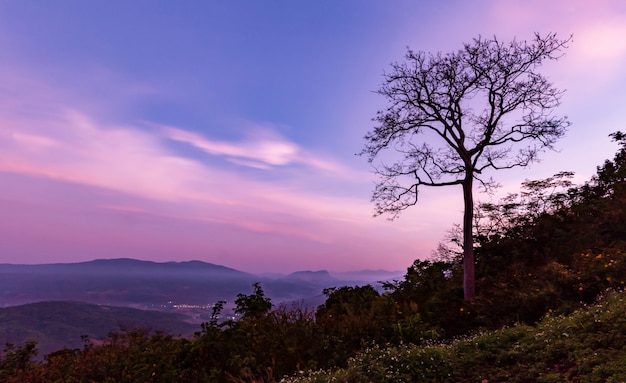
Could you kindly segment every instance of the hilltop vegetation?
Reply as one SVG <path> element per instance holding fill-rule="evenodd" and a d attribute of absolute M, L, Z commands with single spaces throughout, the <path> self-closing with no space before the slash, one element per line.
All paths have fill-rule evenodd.
<path fill-rule="evenodd" d="M 384 348 L 377 345 L 367 348 L 349 360 L 346 368 L 328 372 L 320 371 L 303 373 L 298 377 L 282 380 L 283 383 L 312 383 L 335 382 L 371 383 L 382 382 L 493 382 L 556 382 L 569 381 L 592 382 L 625 382 L 626 375 L 626 292 L 612 292 L 603 297 L 596 304 L 579 309 L 567 316 L 547 316 L 535 326 L 520 325 L 484 332 L 480 332 L 447 342 L 417 346 L 412 344 Z"/>
<path fill-rule="evenodd" d="M 616 382 L 625 380 L 626 298 L 623 292 L 609 293 L 595 304 L 598 294 L 623 288 L 626 278 L 626 136 L 618 132 L 612 136 L 621 146 L 615 157 L 600 166 L 595 176 L 581 187 L 570 184 L 571 173 L 564 172 L 544 180 L 527 181 L 518 195 L 511 195 L 496 203 L 482 204 L 476 213 L 477 298 L 469 302 L 463 300 L 462 271 L 455 234 L 439 250 L 438 259 L 414 262 L 403 279 L 386 285 L 388 291 L 382 295 L 370 286 L 325 289 L 326 302 L 313 312 L 300 307 L 273 306 L 260 285 L 255 284 L 252 294 L 240 294 L 236 301 L 241 320 L 218 323 L 219 307 L 191 340 L 138 329 L 112 335 L 101 345 L 86 344 L 83 349 L 66 349 L 47 355 L 43 363 L 34 362 L 35 343 L 7 347 L 0 360 L 0 380 L 8 382 L 106 382 L 211 382 L 276 381 L 300 371 L 318 371 L 306 376 L 290 378 L 285 381 L 319 382 L 334 381 L 363 382 L 474 382 L 486 379 L 499 382 L 562 381 Z"/>

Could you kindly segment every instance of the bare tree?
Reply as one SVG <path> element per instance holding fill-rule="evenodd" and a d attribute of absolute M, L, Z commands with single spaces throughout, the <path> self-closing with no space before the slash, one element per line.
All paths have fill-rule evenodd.
<path fill-rule="evenodd" d="M 360 155 L 367 155 L 371 164 L 386 149 L 394 150 L 390 164 L 382 161 L 373 167 L 379 176 L 372 198 L 375 205 L 375 216 L 387 213 L 394 219 L 405 209 L 417 203 L 419 186 L 442 186 L 461 185 L 464 199 L 463 242 L 464 298 L 469 301 L 475 297 L 473 240 L 472 235 L 473 211 L 473 188 L 475 180 L 488 190 L 495 185 L 492 179 L 483 175 L 484 171 L 526 166 L 537 159 L 537 154 L 546 149 L 552 149 L 555 142 L 563 136 L 569 124 L 567 118 L 553 115 L 553 110 L 560 104 L 561 92 L 536 70 L 546 60 L 557 60 L 572 39 L 558 40 L 555 33 L 542 37 L 536 33 L 534 40 L 504 43 L 494 39 L 477 38 L 457 52 L 446 54 L 408 51 L 403 62 L 392 64 L 392 72 L 384 74 L 384 83 L 377 92 L 387 98 L 390 106 L 378 112 L 374 120 L 378 125 L 365 136 L 366 144 Z"/>

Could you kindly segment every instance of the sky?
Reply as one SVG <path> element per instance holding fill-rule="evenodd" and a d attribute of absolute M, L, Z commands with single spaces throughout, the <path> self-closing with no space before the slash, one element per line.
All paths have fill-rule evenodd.
<path fill-rule="evenodd" d="M 463 205 L 460 186 L 421 190 L 419 203 L 394 220 L 374 216 L 371 195 L 376 178 L 366 158 L 357 155 L 365 144 L 363 136 L 375 126 L 371 120 L 387 101 L 376 92 L 392 62 L 401 62 L 408 47 L 417 51 L 452 53 L 477 36 L 496 37 L 503 41 L 533 39 L 534 32 L 574 38 L 561 60 L 544 64 L 539 70 L 565 93 L 557 112 L 573 123 L 555 151 L 541 154 L 542 161 L 524 169 L 504 170 L 493 174 L 503 193 L 516 191 L 524 179 L 541 179 L 565 170 L 575 172 L 579 184 L 589 179 L 604 160 L 612 157 L 617 148 L 607 135 L 626 126 L 626 2 L 619 0 L 578 1 L 574 0 L 382 1 L 367 0 L 101 1 L 0 1 L 0 263 L 55 263 L 126 257 L 160 262 L 198 260 L 219 264 L 249 272 L 287 272 L 324 269 L 334 271 L 373 269 L 403 270 L 415 260 L 428 258 L 453 224 L 461 222 Z"/>

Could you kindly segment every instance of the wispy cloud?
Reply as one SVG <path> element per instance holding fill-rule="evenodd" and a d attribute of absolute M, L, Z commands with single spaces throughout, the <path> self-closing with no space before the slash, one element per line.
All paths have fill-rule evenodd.
<path fill-rule="evenodd" d="M 255 133 L 256 137 L 236 143 L 206 139 L 199 134 L 194 133 L 176 128 L 169 127 L 164 129 L 165 136 L 170 139 L 190 144 L 210 154 L 226 156 L 232 158 L 250 160 L 256 163 L 262 163 L 266 166 L 258 165 L 261 167 L 284 165 L 291 163 L 297 160 L 297 155 L 300 150 L 298 146 L 274 133 L 267 131 Z"/>
<path fill-rule="evenodd" d="M 292 164 L 301 164 L 321 170 L 332 171 L 340 169 L 339 165 L 305 150 L 295 143 L 285 138 L 276 132 L 266 128 L 253 130 L 243 140 L 232 142 L 208 139 L 200 134 L 173 127 L 162 127 L 163 134 L 168 139 L 189 144 L 211 155 L 224 156 L 230 161 L 237 164 L 262 169 L 268 169 L 279 166 L 284 166 Z"/>
<path fill-rule="evenodd" d="M 101 122 L 76 108 L 65 107 L 51 95 L 45 96 L 45 88 L 39 88 L 39 95 L 24 95 L 21 105 L 35 104 L 39 113 L 32 115 L 27 108 L 15 108 L 15 100 L 9 105 L 0 103 L 0 171 L 16 173 L 90 186 L 129 194 L 141 198 L 131 205 L 117 201 L 93 202 L 100 209 L 141 213 L 216 224 L 224 224 L 256 232 L 294 236 L 321 243 L 337 242 L 340 229 L 330 230 L 337 223 L 346 227 L 358 224 L 370 214 L 366 198 L 336 196 L 308 186 L 329 184 L 329 176 L 337 182 L 337 175 L 349 172 L 343 165 L 307 150 L 268 128 L 253 130 L 244 140 L 231 142 L 209 139 L 200 134 L 173 127 L 114 125 Z M 286 182 L 276 183 L 261 177 L 251 179 L 229 169 L 220 169 L 219 165 L 188 157 L 168 146 L 167 139 L 189 144 L 211 155 L 222 156 L 239 165 L 257 167 L 279 173 L 291 165 L 308 166 L 309 172 L 287 172 Z"/>
<path fill-rule="evenodd" d="M 176 194 L 178 185 L 196 166 L 192 162 L 170 156 L 159 147 L 158 141 L 146 133 L 136 129 L 120 128 L 102 128 L 80 112 L 70 110 L 59 110 L 54 120 L 26 121 L 16 116 L 9 118 L 3 117 L 0 142 L 2 148 L 0 170 L 28 173 L 134 193 L 163 197 Z"/>

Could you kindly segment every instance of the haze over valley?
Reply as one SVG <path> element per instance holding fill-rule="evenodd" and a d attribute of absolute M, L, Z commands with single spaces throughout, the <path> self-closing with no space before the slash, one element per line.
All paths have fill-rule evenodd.
<path fill-rule="evenodd" d="M 220 320 L 237 319 L 233 311 L 235 299 L 239 293 L 249 294 L 253 283 L 259 282 L 274 305 L 297 305 L 313 309 L 325 301 L 324 288 L 370 284 L 380 289 L 379 281 L 398 279 L 404 275 L 404 271 L 362 271 L 335 273 L 324 271 L 301 271 L 285 275 L 276 273 L 260 275 L 254 275 L 223 266 L 198 261 L 161 263 L 128 259 L 101 259 L 87 262 L 30 265 L 0 264 L 0 318 L 4 318 L 4 324 L 0 331 L 0 342 L 22 343 L 30 339 L 38 340 L 43 351 L 53 351 L 63 345 L 76 347 L 80 345 L 80 335 L 88 335 L 95 340 L 121 328 L 144 327 L 172 334 L 191 335 L 200 329 L 200 324 L 209 321 L 215 302 L 226 301 Z M 42 327 L 39 321 L 8 320 L 8 318 L 34 317 L 26 313 L 32 311 L 49 318 Z M 121 308 L 145 309 L 151 312 L 128 311 Z"/>

